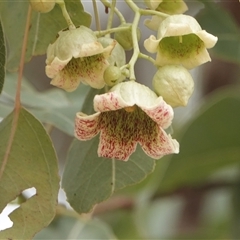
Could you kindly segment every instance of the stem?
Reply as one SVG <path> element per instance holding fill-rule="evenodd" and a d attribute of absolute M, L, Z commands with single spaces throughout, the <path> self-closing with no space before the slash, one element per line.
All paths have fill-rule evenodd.
<path fill-rule="evenodd" d="M 100 21 L 99 14 L 98 13 L 98 9 L 97 5 L 96 0 L 92 0 L 94 12 L 95 20 L 96 28 L 99 32 L 101 30 Z"/>
<path fill-rule="evenodd" d="M 112 0 L 111 8 L 110 9 L 110 13 L 108 18 L 107 29 L 109 29 L 113 26 L 112 25 L 114 14 L 114 10 L 116 6 L 116 0 Z M 111 34 L 107 34 L 109 35 Z M 111 36 L 107 36 L 109 37 Z"/>
<path fill-rule="evenodd" d="M 171 15 L 167 14 L 157 11 L 153 10 L 142 9 L 139 9 L 141 15 L 155 15 L 165 18 L 169 16 Z"/>
<path fill-rule="evenodd" d="M 114 11 L 119 18 L 119 19 L 121 23 L 122 24 L 126 23 L 126 21 L 124 17 L 119 10 L 115 7 L 114 6 Z M 111 3 L 110 3 L 106 0 L 101 0 L 102 4 L 106 7 L 111 8 Z"/>
<path fill-rule="evenodd" d="M 29 4 L 28 10 L 25 28 L 24 35 L 24 39 L 23 39 L 21 55 L 19 67 L 18 76 L 17 86 L 15 100 L 15 105 L 13 113 L 13 118 L 12 125 L 9 137 L 5 154 L 3 160 L 2 164 L 0 167 L 0 180 L 2 176 L 6 166 L 9 156 L 13 142 L 17 127 L 17 124 L 20 112 L 21 106 L 20 95 L 21 91 L 21 87 L 23 71 L 25 59 L 26 47 L 27 49 L 28 36 L 31 23 L 31 19 L 32 9 L 30 5 Z"/>
<path fill-rule="evenodd" d="M 56 3 L 59 4 L 59 5 L 61 8 L 63 16 L 65 19 L 68 25 L 69 29 L 76 29 L 76 28 L 69 15 L 67 11 L 66 6 L 64 0 L 56 0 Z"/>
<path fill-rule="evenodd" d="M 139 53 L 139 58 L 142 58 L 149 61 L 155 65 L 156 61 L 151 57 L 142 53 Z"/>
<path fill-rule="evenodd" d="M 128 30 L 131 26 L 127 26 L 125 27 L 120 27 L 112 28 L 100 31 L 95 31 L 96 36 L 99 37 L 104 36 L 111 33 L 117 32 L 124 31 Z"/>
<path fill-rule="evenodd" d="M 130 80 L 136 80 L 134 68 L 136 62 L 138 58 L 140 52 L 138 43 L 137 34 L 137 28 L 139 23 L 140 17 L 141 16 L 139 11 L 136 10 L 135 15 L 132 26 L 132 32 L 133 50 L 133 54 L 129 63 L 129 65 L 130 77 L 129 75 Z M 134 5 L 136 6 L 135 3 Z M 128 3 L 130 3 L 129 1 Z"/>

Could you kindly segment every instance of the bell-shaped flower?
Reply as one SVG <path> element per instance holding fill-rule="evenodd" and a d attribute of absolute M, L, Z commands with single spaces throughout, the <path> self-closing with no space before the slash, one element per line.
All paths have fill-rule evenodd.
<path fill-rule="evenodd" d="M 158 34 L 157 38 L 152 35 L 147 39 L 145 40 L 144 45 L 147 51 L 151 53 L 157 53 L 156 60 L 156 65 L 162 66 L 170 64 L 179 64 L 183 65 L 186 69 L 191 69 L 206 62 L 211 61 L 211 59 L 207 50 L 208 48 L 212 48 L 216 43 L 218 38 L 210 34 L 203 30 L 196 20 L 190 16 L 180 14 L 167 17 L 160 25 L 158 30 Z"/>
<path fill-rule="evenodd" d="M 188 8 L 186 4 L 183 0 L 157 0 L 159 1 L 151 0 L 145 0 L 145 4 L 151 9 L 160 12 L 165 13 L 171 15 L 177 14 L 181 14 L 187 11 L 189 9 Z M 157 31 L 159 27 L 159 24 L 166 18 L 163 18 L 157 15 L 153 15 L 151 19 L 146 19 L 144 23 L 147 27 L 155 31 Z"/>
<path fill-rule="evenodd" d="M 129 157 L 136 149 L 137 143 L 139 143 L 146 154 L 155 159 L 158 159 L 165 155 L 179 152 L 179 145 L 177 141 L 171 138 L 164 130 L 170 126 L 173 118 L 173 108 L 165 102 L 161 97 L 157 97 L 157 95 L 147 87 L 133 81 L 118 83 L 107 93 L 100 95 L 96 95 L 94 99 L 94 108 L 96 113 L 92 115 L 86 115 L 80 112 L 76 114 L 75 127 L 75 136 L 80 140 L 88 140 L 94 137 L 100 132 L 100 140 L 98 148 L 98 155 L 101 157 L 112 158 L 120 160 L 127 161 Z"/>
<path fill-rule="evenodd" d="M 54 43 L 49 45 L 47 50 L 46 69 L 46 73 L 49 78 L 52 78 L 51 84 L 70 92 L 75 90 L 78 86 L 80 82 L 84 83 L 98 89 L 103 88 L 105 84 L 103 78 L 103 74 L 109 63 L 107 59 L 110 55 L 116 43 L 114 40 L 111 44 L 104 48 L 97 38 L 92 30 L 84 26 L 80 26 L 79 28 L 60 31 L 58 37 Z"/>

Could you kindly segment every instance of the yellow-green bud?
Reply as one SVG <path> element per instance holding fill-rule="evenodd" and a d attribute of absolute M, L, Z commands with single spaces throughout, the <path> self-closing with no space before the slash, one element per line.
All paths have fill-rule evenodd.
<path fill-rule="evenodd" d="M 55 0 L 29 0 L 32 8 L 33 10 L 41 13 L 46 13 L 50 11 L 54 8 L 55 4 Z"/>
<path fill-rule="evenodd" d="M 132 31 L 130 27 L 128 30 L 116 32 L 114 35 L 114 37 L 122 47 L 126 50 L 131 50 L 133 48 Z M 137 30 L 137 37 L 138 41 L 139 41 L 141 34 L 139 27 Z M 132 25 L 129 23 L 125 23 L 119 26 L 120 27 L 129 27 Z"/>
<path fill-rule="evenodd" d="M 194 83 L 191 75 L 183 66 L 179 65 L 166 65 L 164 66 L 159 68 L 153 78 L 153 86 L 154 90 L 158 95 L 162 96 L 165 101 L 170 105 L 173 107 L 184 106 L 186 106 L 191 95 L 192 95 L 194 88 Z"/>
<path fill-rule="evenodd" d="M 121 76 L 121 71 L 118 67 L 114 66 L 110 66 L 104 71 L 104 75 L 103 75 L 105 83 L 109 86 L 111 87 L 117 84 L 118 83 Z"/>

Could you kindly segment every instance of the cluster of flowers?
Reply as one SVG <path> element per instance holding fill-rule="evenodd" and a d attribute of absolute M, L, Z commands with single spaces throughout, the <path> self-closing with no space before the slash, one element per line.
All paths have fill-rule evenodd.
<path fill-rule="evenodd" d="M 194 85 L 192 78 L 188 70 L 211 60 L 206 48 L 212 48 L 217 41 L 216 37 L 204 31 L 193 17 L 182 14 L 188 9 L 183 0 L 145 0 L 146 7 L 157 14 L 145 22 L 146 26 L 153 30 L 158 30 L 157 37 L 151 35 L 144 43 L 146 50 L 151 53 L 156 53 L 155 63 L 157 71 L 153 79 L 153 85 L 154 91 L 143 85 L 138 83 L 133 79 L 129 79 L 129 75 L 124 71 L 130 66 L 126 62 L 124 44 L 121 45 L 121 36 L 128 33 L 122 31 L 118 38 L 103 37 L 99 38 L 92 30 L 84 26 L 60 31 L 55 42 L 49 45 L 47 52 L 46 69 L 46 75 L 52 79 L 51 84 L 69 91 L 74 91 L 81 82 L 89 85 L 93 88 L 100 89 L 107 85 L 112 88 L 105 93 L 94 97 L 94 108 L 96 113 L 89 115 L 80 112 L 76 114 L 75 127 L 75 136 L 80 140 L 88 140 L 100 133 L 100 140 L 98 150 L 98 156 L 127 161 L 136 148 L 137 144 L 140 144 L 145 153 L 154 159 L 158 159 L 165 155 L 179 152 L 179 143 L 164 131 L 172 124 L 173 114 L 173 107 L 185 106 L 193 91 Z M 169 14 L 163 19 L 158 12 Z"/>

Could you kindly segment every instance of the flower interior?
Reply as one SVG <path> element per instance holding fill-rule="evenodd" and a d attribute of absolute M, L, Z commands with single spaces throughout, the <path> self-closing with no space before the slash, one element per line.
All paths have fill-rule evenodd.
<path fill-rule="evenodd" d="M 159 48 L 161 52 L 165 55 L 169 56 L 171 58 L 178 58 L 176 59 L 183 58 L 189 58 L 194 52 L 194 54 L 198 54 L 201 49 L 205 47 L 204 42 L 195 34 L 187 34 L 187 35 L 168 37 L 166 37 L 161 40 L 159 44 Z"/>
<path fill-rule="evenodd" d="M 99 121 L 102 137 L 105 141 L 101 143 L 101 148 L 100 150 L 101 156 L 111 158 L 114 156 L 117 159 L 126 159 L 135 150 L 137 142 L 142 143 L 146 146 L 148 142 L 150 143 L 157 140 L 159 129 L 157 123 L 152 120 L 145 112 L 138 107 L 139 106 L 134 105 L 134 106 L 114 111 L 109 111 L 101 113 Z"/>
<path fill-rule="evenodd" d="M 102 53 L 100 54 L 98 54 L 91 56 L 76 58 L 73 57 L 69 62 L 64 68 L 62 71 L 62 74 L 69 76 L 70 76 L 73 78 L 81 77 L 84 78 L 87 76 L 89 77 L 92 73 L 93 74 L 96 69 L 100 67 L 98 63 L 106 59 Z"/>

